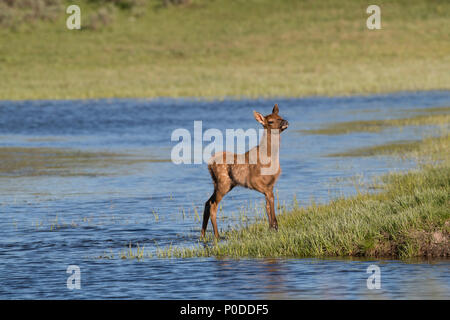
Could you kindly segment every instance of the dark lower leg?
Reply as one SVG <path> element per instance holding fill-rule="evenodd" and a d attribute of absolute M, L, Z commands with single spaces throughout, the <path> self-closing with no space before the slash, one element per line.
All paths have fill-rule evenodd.
<path fill-rule="evenodd" d="M 201 236 L 204 237 L 207 227 L 209 218 L 210 218 L 211 207 L 211 203 L 214 198 L 215 200 L 215 191 L 214 193 L 205 204 L 203 218 L 202 228 L 201 232 Z"/>
<path fill-rule="evenodd" d="M 208 222 L 210 215 L 210 205 L 209 200 L 205 205 L 203 217 L 203 221 L 202 225 L 201 236 L 204 237 L 207 227 Z"/>

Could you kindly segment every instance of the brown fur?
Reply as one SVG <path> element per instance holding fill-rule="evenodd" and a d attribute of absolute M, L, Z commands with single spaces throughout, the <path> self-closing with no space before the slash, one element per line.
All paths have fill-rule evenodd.
<path fill-rule="evenodd" d="M 204 237 L 209 219 L 210 217 L 215 237 L 219 237 L 216 219 L 218 205 L 225 195 L 236 186 L 240 186 L 258 191 L 265 195 L 266 201 L 266 210 L 270 227 L 276 229 L 278 228 L 274 207 L 274 201 L 273 188 L 281 172 L 278 160 L 274 164 L 266 160 L 271 156 L 272 144 L 272 134 L 276 134 L 274 138 L 278 145 L 273 147 L 279 149 L 280 135 L 272 132 L 273 128 L 282 133 L 288 126 L 288 122 L 278 115 L 278 105 L 276 104 L 273 109 L 272 113 L 264 117 L 260 113 L 254 112 L 255 119 L 263 125 L 265 133 L 260 145 L 244 154 L 239 155 L 229 152 L 222 152 L 213 156 L 209 161 L 208 168 L 212 178 L 214 186 L 214 191 L 212 195 L 205 204 L 201 235 Z M 261 169 L 269 167 L 273 164 L 276 169 L 274 174 L 268 175 L 261 174 Z M 250 155 L 252 151 L 256 151 L 257 159 L 256 163 L 251 164 Z M 234 160 L 227 163 L 227 157 Z M 266 148 L 262 152 L 260 157 L 261 148 Z M 267 153 L 266 159 L 261 158 Z"/>

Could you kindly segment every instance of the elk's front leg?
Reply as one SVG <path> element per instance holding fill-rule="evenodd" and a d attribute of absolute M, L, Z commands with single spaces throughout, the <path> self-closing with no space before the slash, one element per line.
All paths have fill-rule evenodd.
<path fill-rule="evenodd" d="M 267 214 L 269 221 L 269 226 L 277 230 L 278 228 L 277 222 L 275 214 L 274 205 L 274 199 L 273 190 L 269 191 L 270 192 L 265 193 L 266 201 L 266 208 Z"/>

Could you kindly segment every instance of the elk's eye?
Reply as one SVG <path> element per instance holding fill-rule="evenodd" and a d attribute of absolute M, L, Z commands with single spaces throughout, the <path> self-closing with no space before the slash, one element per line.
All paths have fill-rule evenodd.
<path fill-rule="evenodd" d="M 268 121 L 269 124 L 273 124 L 275 122 L 273 121 Z"/>

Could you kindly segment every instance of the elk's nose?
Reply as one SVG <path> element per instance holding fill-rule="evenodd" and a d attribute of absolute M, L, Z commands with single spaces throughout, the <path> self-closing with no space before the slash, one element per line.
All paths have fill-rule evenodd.
<path fill-rule="evenodd" d="M 281 128 L 282 130 L 286 129 L 289 125 L 288 121 L 287 120 L 283 120 L 281 123 Z"/>

